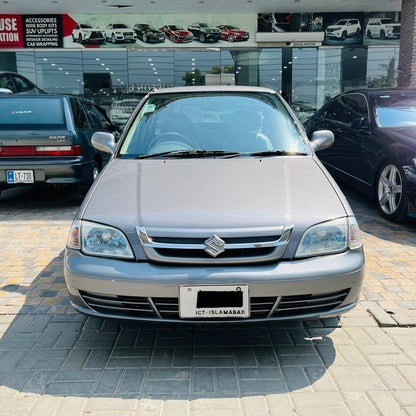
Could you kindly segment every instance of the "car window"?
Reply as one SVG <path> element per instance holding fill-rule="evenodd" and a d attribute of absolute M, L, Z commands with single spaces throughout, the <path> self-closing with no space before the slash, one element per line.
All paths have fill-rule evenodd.
<path fill-rule="evenodd" d="M 15 92 L 15 87 L 11 78 L 8 74 L 6 75 L 0 76 L 0 88 L 5 88 L 10 90 L 13 92 Z"/>
<path fill-rule="evenodd" d="M 416 95 L 409 93 L 393 94 L 395 93 L 388 93 L 377 96 L 373 98 L 373 105 L 375 112 L 376 121 L 379 127 L 416 127 Z"/>
<path fill-rule="evenodd" d="M 111 128 L 112 126 L 110 120 L 106 117 L 104 113 L 98 109 L 98 107 L 91 103 L 85 102 L 83 104 L 86 110 L 91 123 L 93 129 L 104 130 L 110 130 L 111 132 Z"/>
<path fill-rule="evenodd" d="M 342 120 L 346 123 L 350 123 L 354 120 L 360 119 L 364 119 L 365 122 L 368 126 L 368 107 L 366 99 L 363 95 L 359 94 L 348 94 L 342 97 L 342 101 L 345 106 L 344 119 Z"/>
<path fill-rule="evenodd" d="M 17 92 L 21 92 L 28 91 L 32 90 L 34 88 L 34 84 L 33 84 L 29 81 L 24 79 L 24 78 L 17 76 L 15 76 L 13 77 L 16 85 Z"/>
<path fill-rule="evenodd" d="M 276 95 L 267 93 L 245 93 L 244 95 L 228 93 L 179 93 L 177 94 L 159 94 L 151 95 L 141 108 L 129 130 L 120 151 L 120 157 L 131 157 L 173 150 L 187 150 L 194 149 L 210 151 L 229 151 L 241 153 L 272 150 L 280 150 L 290 152 L 310 153 L 305 139 L 294 120 L 282 102 Z"/>
<path fill-rule="evenodd" d="M 0 99 L 0 113 L 2 116 L 2 123 L 0 123 L 0 129 L 8 129 L 12 128 L 18 130 L 31 129 L 60 128 L 65 128 L 66 126 L 62 100 L 59 98 L 29 97 L 17 96 L 8 96 Z"/>
<path fill-rule="evenodd" d="M 324 112 L 323 111 L 323 116 L 328 119 L 336 121 L 343 121 L 344 114 L 345 110 L 345 106 L 340 97 L 336 98 L 332 101 L 332 102 L 328 104 Z"/>
<path fill-rule="evenodd" d="M 78 129 L 84 129 L 89 128 L 87 117 L 84 110 L 77 99 L 71 97 L 70 100 L 72 110 L 74 119 L 75 125 Z"/>

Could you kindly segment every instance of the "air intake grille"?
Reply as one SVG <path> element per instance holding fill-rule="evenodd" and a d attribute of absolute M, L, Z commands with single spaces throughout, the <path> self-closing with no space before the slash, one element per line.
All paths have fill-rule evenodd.
<path fill-rule="evenodd" d="M 314 295 L 309 294 L 292 296 L 283 296 L 280 301 L 276 310 L 273 316 L 278 317 L 292 317 L 311 314 L 321 314 L 328 313 L 332 310 L 340 306 L 344 301 L 349 293 L 349 289 L 341 291 Z"/>

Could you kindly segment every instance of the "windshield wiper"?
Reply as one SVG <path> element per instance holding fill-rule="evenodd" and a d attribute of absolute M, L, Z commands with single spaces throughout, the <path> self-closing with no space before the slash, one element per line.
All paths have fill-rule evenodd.
<path fill-rule="evenodd" d="M 162 157 L 191 157 L 189 158 L 196 157 L 218 157 L 216 156 L 225 157 L 231 157 L 236 156 L 241 154 L 237 152 L 226 151 L 220 150 L 208 150 L 192 149 L 190 150 L 180 150 L 170 151 L 152 154 L 138 156 L 137 159 L 153 158 Z"/>
<path fill-rule="evenodd" d="M 290 151 L 278 150 L 269 150 L 265 151 L 261 151 L 249 153 L 250 156 L 307 156 L 307 153 Z"/>

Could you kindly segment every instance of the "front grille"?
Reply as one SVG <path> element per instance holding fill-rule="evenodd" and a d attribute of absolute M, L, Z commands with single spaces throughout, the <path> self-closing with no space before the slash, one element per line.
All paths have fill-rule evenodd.
<path fill-rule="evenodd" d="M 220 264 L 234 264 L 277 261 L 283 256 L 289 241 L 293 226 L 288 225 L 275 228 L 273 231 L 269 230 L 269 235 L 254 236 L 242 234 L 225 237 L 218 236 L 210 231 L 201 232 L 202 236 L 195 237 L 193 236 L 173 237 L 160 235 L 152 236 L 143 228 L 137 227 L 137 232 L 144 250 L 149 260 L 167 263 Z"/>
<path fill-rule="evenodd" d="M 250 297 L 250 319 L 266 319 L 271 314 L 270 318 L 295 318 L 311 315 L 321 315 L 330 313 L 342 304 L 349 293 L 349 288 L 342 291 L 313 295 L 308 294 L 291 296 L 284 296 L 280 298 L 274 297 Z M 114 296 L 80 291 L 81 297 L 90 308 L 95 311 L 102 314 L 123 317 L 143 318 L 154 319 L 179 320 L 179 299 L 175 297 L 168 298 L 158 297 L 149 298 L 145 297 L 125 296 Z M 229 321 L 233 318 L 225 318 Z M 241 320 L 240 317 L 235 320 Z M 273 313 L 274 306 L 276 308 Z"/>
<path fill-rule="evenodd" d="M 328 313 L 332 310 L 340 306 L 344 301 L 349 293 L 349 289 L 341 291 L 326 293 L 315 295 L 310 294 L 290 296 L 284 296 L 281 298 L 277 308 L 273 315 L 275 317 L 293 317 L 311 314 L 321 314 Z"/>
<path fill-rule="evenodd" d="M 133 36 L 133 34 L 129 32 L 124 32 L 123 34 L 125 38 L 132 38 Z"/>
<path fill-rule="evenodd" d="M 103 34 L 101 32 L 97 31 L 93 31 L 92 33 L 91 31 L 90 39 L 101 39 L 103 38 Z"/>

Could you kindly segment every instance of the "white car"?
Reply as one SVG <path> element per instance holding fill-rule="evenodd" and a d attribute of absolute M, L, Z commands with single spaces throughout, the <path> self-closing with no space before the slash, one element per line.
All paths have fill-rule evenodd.
<path fill-rule="evenodd" d="M 104 43 L 105 39 L 103 32 L 99 29 L 91 25 L 87 24 L 78 24 L 73 30 L 72 34 L 72 38 L 74 42 L 85 43 Z"/>
<path fill-rule="evenodd" d="M 373 18 L 368 21 L 365 31 L 367 37 L 370 38 L 376 37 L 381 39 L 390 38 L 400 38 L 401 24 L 396 22 L 389 18 Z"/>
<path fill-rule="evenodd" d="M 342 19 L 337 22 L 333 25 L 331 25 L 326 28 L 325 35 L 328 37 L 343 40 L 347 39 L 347 37 L 358 35 L 361 31 L 361 27 L 360 23 L 358 19 Z"/>
<path fill-rule="evenodd" d="M 134 42 L 137 40 L 137 36 L 136 32 L 125 24 L 121 23 L 113 23 L 115 24 L 110 24 L 106 26 L 105 33 L 106 41 L 110 41 L 114 44 L 118 42 Z"/>

